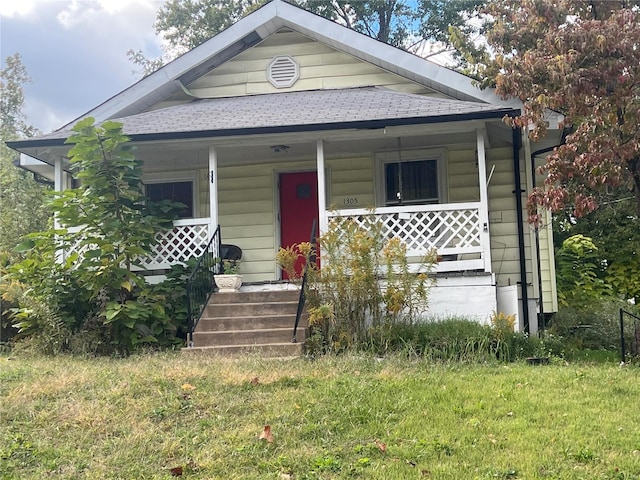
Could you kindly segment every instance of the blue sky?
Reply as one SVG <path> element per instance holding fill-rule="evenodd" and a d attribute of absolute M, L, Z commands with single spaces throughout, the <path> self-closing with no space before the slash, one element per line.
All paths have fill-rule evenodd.
<path fill-rule="evenodd" d="M 161 54 L 161 41 L 155 34 L 153 26 L 156 12 L 162 4 L 163 0 L 0 0 L 0 57 L 4 68 L 5 58 L 19 52 L 33 82 L 25 86 L 25 110 L 30 124 L 47 133 L 73 120 L 138 80 L 140 75 L 125 53 L 130 49 L 141 50 L 150 58 Z"/>

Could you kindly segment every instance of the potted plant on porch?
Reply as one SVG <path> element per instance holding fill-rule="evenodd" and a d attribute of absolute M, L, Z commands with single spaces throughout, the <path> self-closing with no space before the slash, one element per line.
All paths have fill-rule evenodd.
<path fill-rule="evenodd" d="M 216 285 L 221 293 L 238 291 L 242 283 L 243 276 L 239 274 L 240 260 L 228 260 L 226 259 L 222 261 L 222 273 L 214 276 L 214 278 Z"/>

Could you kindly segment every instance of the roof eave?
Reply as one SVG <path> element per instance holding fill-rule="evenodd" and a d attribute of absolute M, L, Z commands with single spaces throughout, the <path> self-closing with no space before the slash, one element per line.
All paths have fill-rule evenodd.
<path fill-rule="evenodd" d="M 226 137 L 262 134 L 276 134 L 334 130 L 377 129 L 391 127 L 438 123 L 446 123 L 476 120 L 500 119 L 506 116 L 515 116 L 521 112 L 517 109 L 511 109 L 506 108 L 501 109 L 459 114 L 448 114 L 435 116 L 380 119 L 357 121 L 334 122 L 319 124 L 307 124 L 287 125 L 268 127 L 254 127 L 231 129 L 181 131 L 177 132 L 164 132 L 127 135 L 132 142 L 143 142 L 163 140 L 181 140 Z M 7 146 L 22 153 L 26 153 L 24 149 L 60 147 L 66 145 L 66 138 L 53 138 L 55 139 L 29 140 L 29 139 L 6 142 Z"/>

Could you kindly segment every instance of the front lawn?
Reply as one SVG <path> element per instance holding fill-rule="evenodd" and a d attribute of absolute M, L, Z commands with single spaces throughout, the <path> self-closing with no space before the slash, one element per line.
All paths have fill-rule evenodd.
<path fill-rule="evenodd" d="M 640 479 L 640 384 L 638 367 L 621 368 L 616 364 L 567 364 L 557 361 L 548 366 L 528 366 L 523 363 L 480 365 L 435 364 L 417 360 L 344 356 L 305 360 L 217 359 L 172 353 L 139 355 L 124 359 L 82 359 L 75 357 L 0 357 L 0 479 L 30 479 L 55 478 L 74 479 L 351 479 Z M 271 436 L 264 434 L 264 425 L 270 425 Z"/>

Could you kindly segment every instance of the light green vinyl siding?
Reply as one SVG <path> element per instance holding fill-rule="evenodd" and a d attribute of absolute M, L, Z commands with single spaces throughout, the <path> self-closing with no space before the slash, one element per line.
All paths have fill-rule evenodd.
<path fill-rule="evenodd" d="M 479 201 L 479 180 L 475 156 L 475 147 L 465 146 L 448 147 L 446 157 L 447 161 L 448 189 L 447 197 L 449 202 L 475 202 Z"/>
<path fill-rule="evenodd" d="M 514 285 L 520 281 L 520 258 L 518 245 L 516 203 L 514 192 L 513 150 L 509 148 L 490 149 L 487 153 L 487 173 L 494 169 L 488 189 L 489 205 L 489 223 L 491 243 L 492 271 L 496 273 L 497 286 Z M 525 234 L 525 246 L 527 270 L 531 271 L 531 260 L 529 246 L 529 235 Z M 528 284 L 532 281 L 530 273 L 527 277 Z M 524 164 L 521 160 L 521 167 L 524 172 Z"/>
<path fill-rule="evenodd" d="M 212 70 L 187 86 L 196 97 L 210 98 L 294 91 L 358 87 L 376 85 L 403 92 L 442 97 L 442 95 L 428 88 L 330 47 L 296 32 L 280 32 L 272 35 L 257 45 L 241 53 L 229 61 Z M 268 81 L 267 72 L 268 65 L 274 57 L 284 55 L 290 56 L 299 64 L 299 79 L 289 88 L 276 88 Z M 154 109 L 191 101 L 192 98 L 181 92 L 154 106 Z"/>
<path fill-rule="evenodd" d="M 328 208 L 342 209 L 351 208 L 371 208 L 375 206 L 375 198 L 373 160 L 371 155 L 353 156 L 333 158 L 328 159 L 326 164 L 329 169 L 330 195 L 327 200 Z"/>
<path fill-rule="evenodd" d="M 200 169 L 198 172 L 199 184 L 198 197 L 199 213 L 199 217 L 205 218 L 210 216 L 209 207 L 209 185 L 208 170 L 204 169 Z"/>
<path fill-rule="evenodd" d="M 276 183 L 278 172 L 315 170 L 315 159 L 232 166 L 220 166 L 218 170 L 219 190 L 219 218 L 223 242 L 238 245 L 243 251 L 241 270 L 245 282 L 255 282 L 273 280 L 277 278 L 275 255 L 278 247 L 276 243 L 279 236 L 276 223 L 276 210 L 278 203 Z"/>
<path fill-rule="evenodd" d="M 547 211 L 545 224 L 539 230 L 540 257 L 541 265 L 541 272 L 544 313 L 556 312 L 558 308 L 556 289 L 555 266 L 552 260 L 553 244 L 553 236 L 551 220 L 551 215 Z"/>

